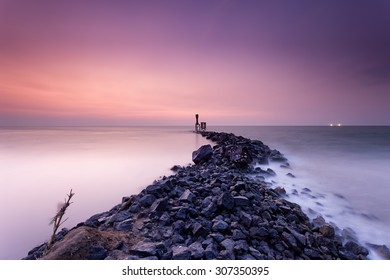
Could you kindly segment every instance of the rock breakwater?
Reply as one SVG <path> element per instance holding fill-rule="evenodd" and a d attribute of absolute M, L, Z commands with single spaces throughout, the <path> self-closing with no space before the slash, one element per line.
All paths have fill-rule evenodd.
<path fill-rule="evenodd" d="M 187 166 L 173 166 L 175 174 L 154 182 L 138 194 L 123 198 L 122 202 L 110 210 L 93 216 L 73 229 L 61 231 L 57 236 L 55 244 L 47 255 L 42 256 L 45 244 L 37 247 L 30 251 L 25 259 L 178 259 L 236 259 L 240 260 L 263 259 L 366 259 L 369 251 L 352 239 L 348 240 L 338 234 L 336 228 L 321 217 L 311 221 L 297 204 L 285 200 L 283 187 L 272 188 L 265 182 L 264 177 L 274 175 L 273 171 L 254 167 L 255 163 L 265 163 L 276 160 L 287 166 L 287 160 L 278 150 L 272 150 L 260 141 L 252 140 L 226 133 L 202 132 L 203 136 L 215 143 L 213 147 L 209 145 L 203 146 L 192 155 L 195 164 Z"/>

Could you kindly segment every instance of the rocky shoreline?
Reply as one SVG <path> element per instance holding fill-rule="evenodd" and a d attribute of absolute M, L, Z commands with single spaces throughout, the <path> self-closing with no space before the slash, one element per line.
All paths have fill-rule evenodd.
<path fill-rule="evenodd" d="M 30 251 L 25 259 L 127 259 L 131 260 L 144 259 L 174 259 L 178 260 L 197 259 L 236 259 L 240 260 L 261 259 L 281 260 L 286 259 L 368 259 L 369 251 L 355 240 L 352 234 L 344 234 L 335 226 L 328 223 L 320 216 L 311 221 L 297 204 L 285 201 L 285 191 L 282 187 L 271 188 L 265 181 L 265 177 L 275 175 L 272 169 L 263 170 L 253 164 L 271 161 L 278 161 L 283 165 L 288 166 L 287 160 L 279 151 L 273 150 L 258 140 L 252 140 L 226 133 L 210 132 L 202 132 L 203 136 L 215 143 L 213 147 L 209 145 L 203 146 L 192 154 L 194 165 L 172 167 L 175 174 L 154 182 L 138 194 L 123 198 L 122 202 L 110 210 L 93 216 L 70 230 L 64 229 L 57 234 L 55 243 L 47 255 L 43 256 L 45 243 Z M 371 245 L 386 258 L 390 255 L 386 246 Z"/>

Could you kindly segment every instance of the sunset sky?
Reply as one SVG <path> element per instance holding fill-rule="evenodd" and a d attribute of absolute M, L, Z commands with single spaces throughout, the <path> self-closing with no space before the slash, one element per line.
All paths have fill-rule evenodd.
<path fill-rule="evenodd" d="M 0 126 L 51 125 L 193 125 L 195 112 L 210 125 L 326 125 L 330 123 L 339 123 L 355 125 L 390 125 L 390 1 L 380 0 L 361 1 L 357 0 L 337 0 L 321 1 L 303 0 L 289 1 L 195 0 L 191 1 L 73 0 L 62 1 L 48 0 L 21 1 L 0 0 Z"/>

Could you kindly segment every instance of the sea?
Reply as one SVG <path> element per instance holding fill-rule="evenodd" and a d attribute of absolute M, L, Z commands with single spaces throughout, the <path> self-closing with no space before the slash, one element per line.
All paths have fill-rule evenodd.
<path fill-rule="evenodd" d="M 48 240 L 52 230 L 50 221 L 71 189 L 75 194 L 65 216 L 67 219 L 61 227 L 71 228 L 95 214 L 109 210 L 121 202 L 123 197 L 138 193 L 154 181 L 173 174 L 171 167 L 175 165 L 191 165 L 191 153 L 210 141 L 193 132 L 193 126 L 168 127 L 36 127 L 30 128 L 14 127 L 0 128 L 0 220 L 2 224 L 0 234 L 0 259 L 21 259 L 34 247 Z M 272 149 L 277 149 L 288 159 L 289 167 L 281 167 L 280 163 L 271 162 L 261 167 L 273 169 L 277 175 L 264 178 L 270 187 L 283 187 L 286 191 L 285 199 L 299 204 L 309 217 L 322 216 L 341 231 L 346 230 L 351 233 L 361 242 L 390 246 L 390 127 L 386 126 L 314 126 L 209 126 L 208 130 L 232 133 L 261 141 Z M 370 259 L 380 258 L 371 250 Z"/>

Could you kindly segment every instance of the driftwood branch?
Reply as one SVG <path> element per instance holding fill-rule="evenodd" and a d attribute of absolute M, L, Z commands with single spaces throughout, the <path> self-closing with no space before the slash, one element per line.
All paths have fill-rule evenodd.
<path fill-rule="evenodd" d="M 63 217 L 67 209 L 73 202 L 70 202 L 75 193 L 73 193 L 71 188 L 69 193 L 65 199 L 65 202 L 60 206 L 58 211 L 54 217 L 51 220 L 50 224 L 53 224 L 53 231 L 51 237 L 49 241 L 46 245 L 43 256 L 44 255 L 46 255 L 54 243 L 55 237 L 57 232 L 59 228 L 63 223 L 67 221 L 68 217 L 64 220 L 63 221 Z"/>

